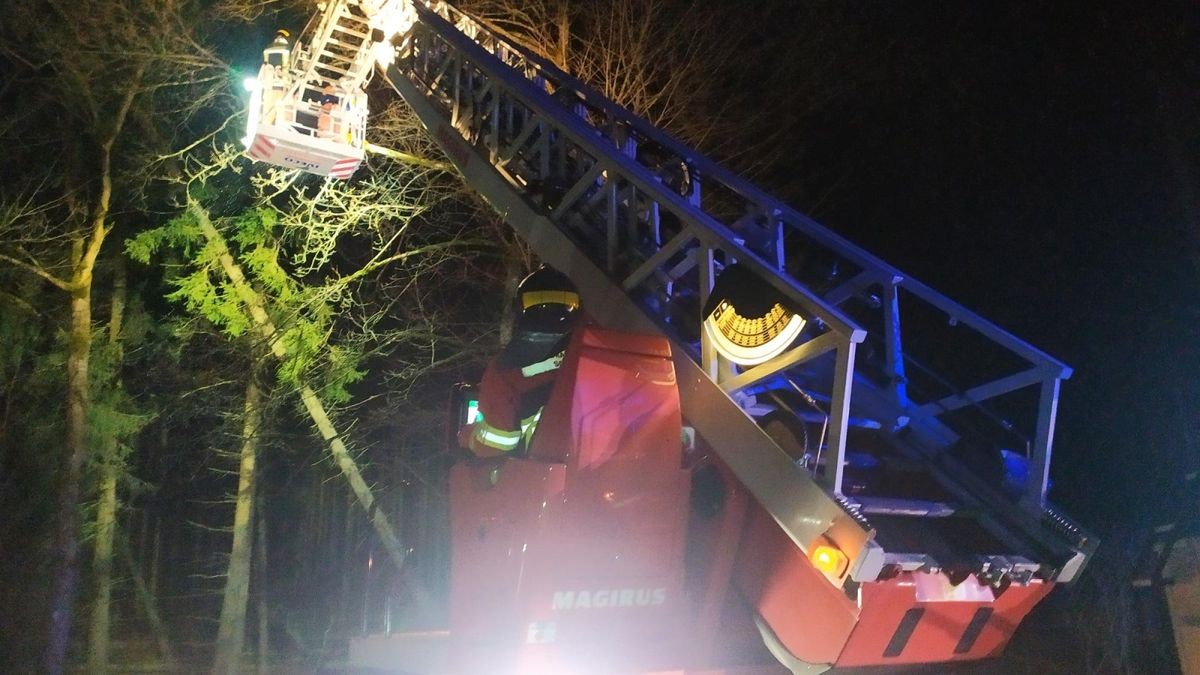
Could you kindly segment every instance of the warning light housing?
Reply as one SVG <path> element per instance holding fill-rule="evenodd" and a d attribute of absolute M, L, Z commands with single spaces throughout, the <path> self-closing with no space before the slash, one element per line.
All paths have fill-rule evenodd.
<path fill-rule="evenodd" d="M 718 352 L 731 361 L 742 366 L 751 366 L 763 363 L 777 356 L 794 342 L 806 325 L 806 320 L 780 302 L 782 296 L 753 272 L 737 263 L 726 268 L 718 278 L 703 311 L 704 329 Z"/>
<path fill-rule="evenodd" d="M 835 544 L 826 537 L 822 535 L 810 548 L 809 558 L 815 568 L 827 576 L 833 584 L 840 586 L 843 582 L 849 569 L 849 558 Z"/>

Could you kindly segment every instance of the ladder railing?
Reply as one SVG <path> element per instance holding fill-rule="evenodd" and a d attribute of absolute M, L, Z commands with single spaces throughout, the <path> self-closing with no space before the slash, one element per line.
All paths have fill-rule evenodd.
<path fill-rule="evenodd" d="M 409 74 L 446 102 L 452 124 L 467 140 L 485 149 L 494 165 L 530 199 L 550 212 L 551 220 L 569 232 L 623 290 L 637 298 L 666 327 L 675 328 L 679 344 L 692 346 L 705 371 L 733 394 L 795 366 L 835 351 L 843 375 L 832 416 L 829 446 L 840 457 L 843 452 L 854 348 L 867 334 L 856 323 L 809 288 L 782 274 L 744 243 L 744 238 L 703 208 L 699 190 L 708 184 L 702 173 L 672 185 L 672 165 L 654 170 L 639 162 L 637 144 L 631 140 L 620 149 L 606 135 L 619 120 L 595 117 L 596 110 L 570 86 L 556 89 L 537 64 L 526 61 L 527 55 L 479 28 L 473 41 L 456 32 L 459 44 L 441 45 L 445 35 L 416 30 L 410 40 Z M 722 268 L 736 261 L 755 270 L 813 324 L 814 337 L 766 364 L 738 374 L 717 355 L 700 329 L 699 312 Z M 510 69 L 484 72 L 469 60 L 467 51 L 482 48 L 508 64 Z M 442 8 L 459 26 L 471 20 L 443 4 Z M 828 489 L 840 493 L 840 478 L 836 470 L 829 473 Z M 830 466 L 841 466 L 831 457 Z"/>
<path fill-rule="evenodd" d="M 545 258 L 567 270 L 580 285 L 591 312 L 626 325 L 652 325 L 675 342 L 686 413 L 704 435 L 726 436 L 715 450 L 803 549 L 820 533 L 839 532 L 862 566 L 855 578 L 871 578 L 870 527 L 856 512 L 857 505 L 841 497 L 850 404 L 887 403 L 894 425 L 912 424 L 917 436 L 929 436 L 934 454 L 956 437 L 939 419 L 946 414 L 1028 386 L 1040 386 L 1032 454 L 1034 476 L 1022 502 L 1028 515 L 1006 517 L 1040 529 L 1059 381 L 1071 374 L 1069 368 L 808 219 L 531 54 L 493 34 L 445 3 L 416 4 L 420 21 L 406 37 L 388 77 L 466 176 Z M 810 323 L 797 345 L 767 363 L 740 371 L 719 356 L 700 327 L 700 311 L 722 269 L 735 262 L 753 270 Z M 1025 367 L 942 398 L 916 403 L 909 400 L 900 317 L 902 305 L 916 301 L 1025 363 Z M 829 398 L 828 468 L 813 486 L 743 413 L 735 423 L 727 415 L 731 399 L 752 410 L 755 393 L 783 375 L 801 375 L 806 387 Z M 798 259 L 827 256 L 846 268 L 835 284 L 819 283 Z M 879 363 L 856 364 L 857 351 L 867 337 L 861 304 L 882 339 Z M 1032 535 L 1048 547 L 1061 547 L 1041 532 Z M 954 468 L 953 462 L 938 454 L 938 466 Z"/>

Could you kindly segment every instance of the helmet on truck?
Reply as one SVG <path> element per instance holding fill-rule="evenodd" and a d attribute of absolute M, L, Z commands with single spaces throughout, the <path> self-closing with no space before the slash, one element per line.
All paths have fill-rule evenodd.
<path fill-rule="evenodd" d="M 567 340 L 578 319 L 580 312 L 580 299 L 577 289 L 567 276 L 547 265 L 543 265 L 522 280 L 518 286 L 515 310 L 517 314 L 512 338 L 500 355 L 500 363 L 507 367 L 525 367 L 555 356 L 564 349 Z"/>

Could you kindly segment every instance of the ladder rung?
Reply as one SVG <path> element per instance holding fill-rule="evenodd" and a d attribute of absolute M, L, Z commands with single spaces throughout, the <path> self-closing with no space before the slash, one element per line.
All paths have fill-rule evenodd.
<path fill-rule="evenodd" d="M 952 504 L 924 500 L 881 497 L 870 497 L 862 496 L 857 498 L 862 513 L 869 515 L 873 514 L 901 516 L 938 518 L 953 515 L 956 511 L 956 507 Z"/>
<path fill-rule="evenodd" d="M 336 72 L 342 75 L 348 75 L 350 71 L 346 69 L 339 68 L 335 66 L 328 65 L 317 62 L 313 65 L 314 69 L 319 68 L 323 70 L 327 70 L 331 71 Z"/>
<path fill-rule="evenodd" d="M 323 56 L 327 56 L 342 62 L 353 64 L 357 60 L 353 57 L 348 57 L 327 50 L 323 50 L 318 53 L 318 59 Z"/>
<path fill-rule="evenodd" d="M 370 26 L 370 19 L 366 17 L 361 17 L 345 12 L 339 15 L 335 22 L 335 26 L 339 21 L 345 20 L 365 26 Z"/>
<path fill-rule="evenodd" d="M 332 30 L 342 33 L 360 38 L 365 40 L 369 37 L 369 33 L 364 33 L 352 30 L 343 26 L 335 24 Z"/>
<path fill-rule="evenodd" d="M 371 23 L 371 19 L 364 14 L 360 16 L 351 11 L 348 5 L 342 8 L 342 11 L 337 13 L 338 18 L 354 20 L 360 23 Z"/>
<path fill-rule="evenodd" d="M 333 45 L 357 51 L 362 47 L 363 42 L 355 43 L 350 43 L 337 40 L 332 38 L 325 41 L 324 45 Z"/>

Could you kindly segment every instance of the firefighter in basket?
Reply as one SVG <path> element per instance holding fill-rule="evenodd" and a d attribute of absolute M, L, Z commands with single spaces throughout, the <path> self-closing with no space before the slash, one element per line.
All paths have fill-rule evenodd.
<path fill-rule="evenodd" d="M 271 44 L 263 53 L 263 63 L 265 67 L 260 73 L 259 82 L 263 88 L 262 119 L 268 125 L 275 125 L 288 87 L 288 70 L 291 64 L 291 52 L 290 33 L 286 30 L 278 30 Z"/>

